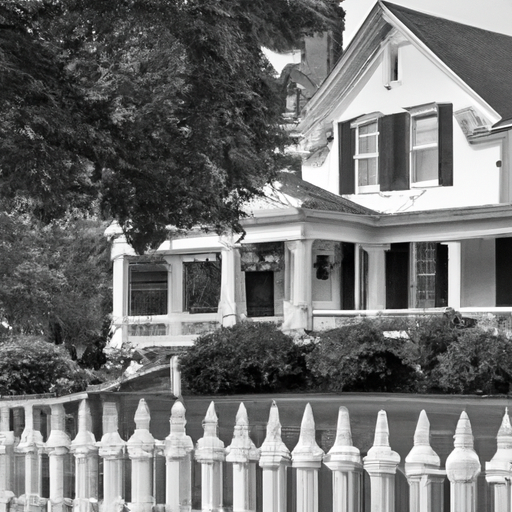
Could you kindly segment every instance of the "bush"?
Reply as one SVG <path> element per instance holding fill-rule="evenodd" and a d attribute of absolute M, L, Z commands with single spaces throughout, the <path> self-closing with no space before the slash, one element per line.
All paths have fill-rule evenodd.
<path fill-rule="evenodd" d="M 301 388 L 307 380 L 307 369 L 305 363 L 305 354 L 308 350 L 307 345 L 303 346 L 296 345 L 291 337 L 283 333 L 272 323 L 241 322 L 232 327 L 222 328 L 198 338 L 195 343 L 181 359 L 181 368 L 184 385 L 192 393 L 207 394 L 221 393 L 225 394 L 287 391 Z"/>
<path fill-rule="evenodd" d="M 416 390 L 421 376 L 418 372 L 414 363 L 415 355 L 412 342 L 405 338 L 385 338 L 378 321 L 365 320 L 358 324 L 350 325 L 318 334 L 318 341 L 314 349 L 307 357 L 307 364 L 322 389 L 329 391 L 384 391 L 391 392 Z"/>
<path fill-rule="evenodd" d="M 11 341 L 0 344 L 0 395 L 12 395 L 35 394 L 53 392 L 60 394 L 82 391 L 87 387 L 86 375 L 71 358 L 69 354 L 65 348 L 51 344 L 38 337 L 27 337 L 19 336 Z"/>
<path fill-rule="evenodd" d="M 508 393 L 512 379 L 512 340 L 502 333 L 496 333 L 476 327 L 457 331 L 457 337 L 438 358 L 439 363 L 432 372 L 433 381 L 442 391 L 450 393 L 483 393 L 487 394 L 498 393 Z"/>

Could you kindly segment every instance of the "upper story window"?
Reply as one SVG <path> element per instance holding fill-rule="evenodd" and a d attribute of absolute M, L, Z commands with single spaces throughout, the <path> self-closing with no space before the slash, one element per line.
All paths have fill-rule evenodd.
<path fill-rule="evenodd" d="M 453 186 L 453 115 L 451 104 L 428 104 L 390 115 L 374 114 L 366 115 L 351 121 L 343 122 L 338 125 L 340 180 L 340 194 L 349 194 L 382 191 L 407 190 L 412 187 Z"/>
<path fill-rule="evenodd" d="M 168 275 L 167 266 L 163 264 L 142 263 L 129 266 L 129 286 L 130 290 L 129 299 L 129 316 L 143 316 L 166 315 L 168 310 Z"/>
<path fill-rule="evenodd" d="M 374 192 L 379 191 L 379 127 L 378 119 L 383 114 L 377 113 L 364 116 L 350 126 L 355 129 L 355 148 L 353 157 L 355 162 L 355 171 L 357 179 L 357 193 Z"/>

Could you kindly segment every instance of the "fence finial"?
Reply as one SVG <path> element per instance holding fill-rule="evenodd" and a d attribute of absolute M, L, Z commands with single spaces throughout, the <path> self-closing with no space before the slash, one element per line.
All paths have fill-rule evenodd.
<path fill-rule="evenodd" d="M 134 416 L 134 420 L 136 427 L 136 429 L 140 429 L 149 430 L 151 416 L 150 418 L 150 412 L 146 401 L 142 398 L 139 402 L 136 412 Z"/>

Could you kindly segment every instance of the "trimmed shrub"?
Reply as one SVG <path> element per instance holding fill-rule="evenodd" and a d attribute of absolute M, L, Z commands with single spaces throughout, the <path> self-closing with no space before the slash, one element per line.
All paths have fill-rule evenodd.
<path fill-rule="evenodd" d="M 86 375 L 71 358 L 68 352 L 64 347 L 51 344 L 38 337 L 27 337 L 19 336 L 11 341 L 0 344 L 0 395 L 9 395 L 38 394 L 52 392 L 63 394 L 81 391 L 87 387 Z"/>
<path fill-rule="evenodd" d="M 183 381 L 185 388 L 194 393 L 203 394 L 225 394 L 288 391 L 301 388 L 307 379 L 307 370 L 305 362 L 305 353 L 308 349 L 306 345 L 302 346 L 296 345 L 291 337 L 283 333 L 273 323 L 242 322 L 232 327 L 222 328 L 198 338 L 195 343 L 180 360 Z"/>
<path fill-rule="evenodd" d="M 326 332 L 318 333 L 318 341 L 314 349 L 307 357 L 307 364 L 321 389 L 329 391 L 384 391 L 388 392 L 415 391 L 421 378 L 414 363 L 415 356 L 413 344 L 406 338 L 385 338 L 378 321 L 365 320 L 358 324 L 346 326 Z"/>
<path fill-rule="evenodd" d="M 457 338 L 450 343 L 445 352 L 438 356 L 438 365 L 433 369 L 432 374 L 433 383 L 439 387 L 443 392 L 468 394 L 469 393 L 482 393 L 486 394 L 505 393 L 509 392 L 512 379 L 512 340 L 502 333 L 496 333 L 476 327 L 457 331 Z"/>

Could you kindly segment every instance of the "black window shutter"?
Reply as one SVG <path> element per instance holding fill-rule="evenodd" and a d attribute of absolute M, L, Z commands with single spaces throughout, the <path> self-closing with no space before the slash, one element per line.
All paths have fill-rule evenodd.
<path fill-rule="evenodd" d="M 438 115 L 439 137 L 438 145 L 439 149 L 439 185 L 446 186 L 453 186 L 453 109 L 452 104 L 438 104 Z"/>
<path fill-rule="evenodd" d="M 340 194 L 355 194 L 355 170 L 354 159 L 353 157 L 355 153 L 355 129 L 351 129 L 350 125 L 350 121 L 338 124 L 339 146 L 339 190 Z"/>
<path fill-rule="evenodd" d="M 381 191 L 404 190 L 409 189 L 409 174 L 410 118 L 409 113 L 404 112 L 385 116 L 379 119 L 379 178 Z"/>

